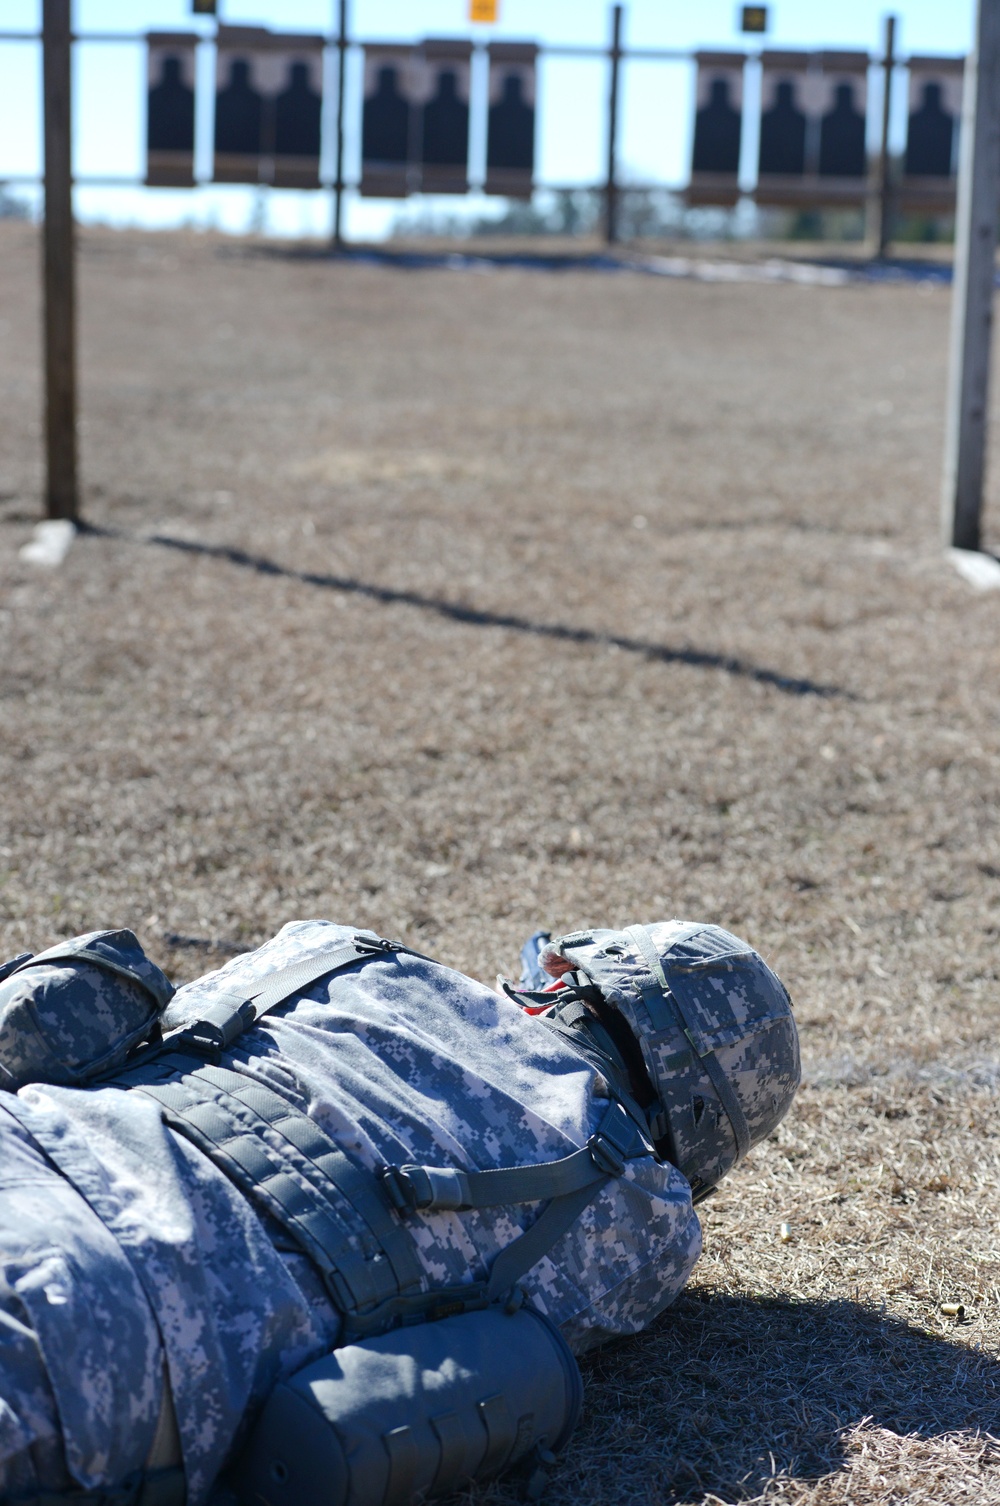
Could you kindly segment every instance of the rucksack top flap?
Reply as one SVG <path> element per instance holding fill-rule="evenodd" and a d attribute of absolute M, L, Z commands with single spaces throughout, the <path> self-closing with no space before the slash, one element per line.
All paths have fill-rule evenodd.
<path fill-rule="evenodd" d="M 174 996 L 175 989 L 160 968 L 148 958 L 134 933 L 127 928 L 87 933 L 56 945 L 20 964 L 16 972 L 39 966 L 63 963 L 88 962 L 136 982 L 150 994 L 158 1011 L 162 1011 Z"/>

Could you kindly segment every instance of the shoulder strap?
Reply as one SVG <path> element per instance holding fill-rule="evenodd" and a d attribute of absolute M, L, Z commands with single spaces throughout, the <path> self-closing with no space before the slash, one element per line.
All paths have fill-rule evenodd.
<path fill-rule="evenodd" d="M 552 1200 L 530 1228 L 504 1248 L 493 1262 L 487 1286 L 487 1296 L 490 1301 L 499 1301 L 512 1291 L 516 1285 L 556 1244 L 570 1229 L 580 1215 L 610 1178 L 604 1176 L 597 1182 L 564 1197 Z"/>
<path fill-rule="evenodd" d="M 168 1034 L 164 1043 L 170 1049 L 191 1049 L 212 1054 L 227 1048 L 266 1014 L 325 977 L 380 955 L 407 954 L 429 961 L 433 960 L 401 943 L 382 939 L 373 933 L 358 933 L 350 940 L 277 970 L 261 982 L 254 993 L 233 990 L 215 994 L 199 1020 Z"/>
<path fill-rule="evenodd" d="M 414 1208 L 427 1211 L 484 1208 L 538 1201 L 547 1203 L 534 1223 L 500 1252 L 491 1267 L 485 1295 L 489 1301 L 501 1301 L 524 1275 L 552 1249 L 611 1178 L 623 1175 L 626 1160 L 648 1154 L 650 1149 L 622 1104 L 612 1100 L 587 1146 L 557 1161 L 471 1174 L 451 1168 L 409 1166 L 385 1168 L 383 1182 L 402 1213 Z"/>
<path fill-rule="evenodd" d="M 569 1230 L 587 1206 L 612 1177 L 620 1176 L 625 1168 L 625 1160 L 648 1153 L 649 1148 L 622 1106 L 613 1100 L 585 1151 L 576 1152 L 579 1157 L 589 1152 L 599 1170 L 594 1180 L 562 1195 L 553 1197 L 533 1225 L 503 1250 L 496 1258 L 490 1272 L 487 1294 L 491 1301 L 501 1300 L 532 1267 L 547 1254 Z M 561 1163 L 548 1163 L 552 1167 Z"/>

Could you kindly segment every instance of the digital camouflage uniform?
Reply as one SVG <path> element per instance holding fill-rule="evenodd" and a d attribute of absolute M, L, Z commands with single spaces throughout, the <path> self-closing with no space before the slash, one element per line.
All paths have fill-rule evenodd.
<path fill-rule="evenodd" d="M 204 1502 L 235 1441 L 276 1380 L 336 1345 L 341 1322 L 311 1264 L 204 1154 L 164 1125 L 157 1104 L 139 1092 L 73 1086 L 88 1058 L 88 1043 L 69 1040 L 45 1073 L 61 1081 L 22 1084 L 32 1074 L 0 1019 L 0 1048 L 8 1085 L 0 1104 L 0 1495 L 117 1482 L 147 1461 L 162 1416 L 165 1376 L 169 1376 L 191 1506 Z M 507 998 L 456 972 L 406 954 L 375 958 L 312 987 L 247 1032 L 223 1058 L 225 1066 L 259 1079 L 322 1127 L 348 1157 L 373 1171 L 386 1163 L 417 1162 L 482 1170 L 555 1160 L 588 1143 L 608 1105 L 608 1083 L 571 1046 Z M 673 1167 L 649 1155 L 628 1160 L 623 1176 L 605 1183 L 578 1220 L 522 1281 L 530 1301 L 559 1325 L 575 1351 L 642 1329 L 678 1295 L 701 1250 L 688 1182 Z M 493 1259 L 538 1213 L 534 1206 L 412 1214 L 408 1221 L 429 1287 L 483 1278 Z M 249 986 L 284 966 L 353 936 L 351 929 L 310 920 L 287 926 L 266 946 L 179 990 L 165 1011 L 165 1029 L 196 1019 L 212 994 Z M 116 1027 L 136 1032 L 149 1005 L 139 990 Z M 113 994 L 95 968 L 89 986 Z M 73 1034 L 65 1015 L 49 1026 Z"/>

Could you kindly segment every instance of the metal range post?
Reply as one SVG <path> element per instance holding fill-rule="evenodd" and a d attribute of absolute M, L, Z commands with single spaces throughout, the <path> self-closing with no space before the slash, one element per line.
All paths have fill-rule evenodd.
<path fill-rule="evenodd" d="M 333 246 L 339 251 L 343 246 L 342 223 L 343 173 L 344 161 L 344 104 L 347 38 L 347 0 L 339 0 L 338 45 L 338 83 L 336 125 L 336 159 L 334 193 Z"/>
<path fill-rule="evenodd" d="M 977 0 L 974 45 L 966 61 L 961 136 L 942 501 L 942 518 L 946 544 L 965 550 L 980 550 L 981 516 L 986 449 L 990 352 L 1000 178 L 1000 0 Z"/>
<path fill-rule="evenodd" d="M 617 166 L 617 137 L 620 65 L 622 52 L 621 44 L 623 4 L 614 4 L 612 12 L 612 41 L 610 55 L 610 81 L 608 111 L 607 166 L 605 189 L 605 237 L 608 244 L 614 244 L 618 239 L 618 190 L 616 178 Z"/>
<path fill-rule="evenodd" d="M 880 260 L 885 258 L 892 237 L 891 168 L 889 141 L 892 83 L 895 61 L 895 46 L 896 16 L 890 15 L 885 18 L 885 28 L 883 66 L 883 92 L 880 149 L 877 169 L 875 210 L 877 219 L 875 240 L 876 256 Z"/>
<path fill-rule="evenodd" d="M 75 262 L 71 149 L 71 0 L 43 0 L 44 190 L 43 270 L 44 300 L 46 480 L 46 513 L 49 518 L 76 520 L 79 516 L 76 411 Z"/>

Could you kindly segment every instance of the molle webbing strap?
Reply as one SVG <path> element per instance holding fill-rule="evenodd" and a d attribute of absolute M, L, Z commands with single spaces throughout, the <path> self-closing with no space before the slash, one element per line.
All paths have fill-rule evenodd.
<path fill-rule="evenodd" d="M 389 1459 L 389 1473 L 384 1499 L 393 1502 L 409 1502 L 414 1496 L 414 1482 L 419 1460 L 418 1450 L 411 1426 L 401 1425 L 382 1434 L 382 1442 Z"/>
<path fill-rule="evenodd" d="M 420 1291 L 422 1274 L 408 1230 L 390 1212 L 387 1194 L 399 1205 L 407 1171 L 451 1177 L 451 1169 L 387 1168 L 381 1181 L 349 1160 L 317 1125 L 261 1083 L 226 1069 L 202 1066 L 165 1082 L 150 1081 L 153 1073 L 188 1065 L 185 1056 L 166 1056 L 130 1075 L 129 1085 L 159 1102 L 167 1124 L 195 1144 L 252 1199 L 264 1206 L 320 1269 L 336 1305 L 346 1314 L 348 1330 L 357 1337 L 395 1321 L 432 1315 L 433 1308 L 451 1301 L 472 1306 L 501 1297 L 554 1246 L 611 1177 L 622 1174 L 626 1159 L 648 1151 L 626 1112 L 613 1101 L 587 1146 L 560 1161 L 483 1173 L 457 1173 L 471 1181 L 478 1208 L 548 1200 L 538 1220 L 496 1256 L 483 1297 L 477 1289 L 425 1294 Z M 285 1158 L 260 1136 L 261 1125 L 280 1134 L 299 1155 Z M 345 1202 L 364 1220 L 369 1238 L 359 1254 L 357 1234 L 344 1219 Z M 435 1200 L 428 1208 L 453 1207 Z"/>
<path fill-rule="evenodd" d="M 737 1151 L 737 1163 L 745 1157 L 750 1148 L 750 1132 L 743 1109 L 733 1087 L 712 1048 L 702 1050 L 694 1030 L 685 1013 L 684 1006 L 677 993 L 670 989 L 660 958 L 647 928 L 637 925 L 627 928 L 627 933 L 634 941 L 666 999 L 673 1003 L 685 1035 L 692 1049 L 701 1062 L 716 1092 L 733 1130 Z"/>
<path fill-rule="evenodd" d="M 244 1193 L 267 1210 L 318 1266 L 338 1307 L 346 1313 L 360 1312 L 421 1288 L 422 1272 L 409 1234 L 396 1219 L 375 1176 L 352 1162 L 316 1123 L 262 1083 L 241 1073 L 206 1065 L 192 1068 L 186 1056 L 169 1054 L 134 1072 L 124 1084 L 156 1099 L 169 1126 L 199 1147 Z M 286 1142 L 286 1149 L 276 1147 L 268 1130 Z"/>
<path fill-rule="evenodd" d="M 500 1392 L 477 1402 L 477 1411 L 486 1430 L 488 1440 L 487 1449 L 479 1468 L 484 1478 L 500 1470 L 514 1447 L 517 1423 L 511 1412 L 507 1397 Z"/>

